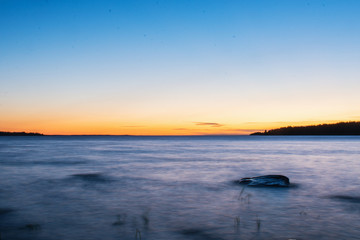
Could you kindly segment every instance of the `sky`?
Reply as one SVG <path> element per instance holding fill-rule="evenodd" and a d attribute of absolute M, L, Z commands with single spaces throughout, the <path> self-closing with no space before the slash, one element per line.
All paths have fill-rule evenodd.
<path fill-rule="evenodd" d="M 292 126 L 360 120 L 360 0 L 350 0 L 181 0 L 78 1 L 56 0 L 39 1 L 0 0 L 0 131 L 16 131 L 39 132 L 46 134 L 114 134 L 155 135 L 244 134 L 284 126 Z"/>

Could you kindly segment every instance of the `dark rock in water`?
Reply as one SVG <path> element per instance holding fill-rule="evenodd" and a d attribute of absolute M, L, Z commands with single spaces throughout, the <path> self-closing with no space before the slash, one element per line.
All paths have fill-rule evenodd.
<path fill-rule="evenodd" d="M 262 176 L 247 178 L 243 178 L 234 182 L 241 184 L 245 184 L 249 186 L 259 186 L 282 187 L 288 187 L 290 184 L 289 178 L 285 176 L 281 175 L 266 175 Z"/>
<path fill-rule="evenodd" d="M 13 209 L 7 208 L 0 208 L 0 215 L 2 215 L 15 211 Z"/>
<path fill-rule="evenodd" d="M 39 230 L 41 229 L 41 225 L 39 224 L 26 224 L 25 226 L 20 228 L 20 229 L 27 230 L 31 230 L 31 231 L 35 230 Z"/>
<path fill-rule="evenodd" d="M 212 234 L 208 233 L 203 230 L 194 228 L 189 228 L 191 229 L 185 229 L 179 232 L 181 233 L 181 234 L 186 236 L 187 237 L 186 239 L 190 238 L 190 239 L 213 240 L 221 240 L 223 239 L 217 236 L 213 236 Z"/>
<path fill-rule="evenodd" d="M 125 224 L 126 222 L 127 214 L 120 214 L 118 215 L 117 216 L 117 221 L 112 224 L 114 226 L 120 226 Z"/>
<path fill-rule="evenodd" d="M 334 195 L 329 197 L 332 199 L 339 200 L 355 203 L 360 203 L 360 198 L 359 196 L 355 196 L 339 195 Z"/>
<path fill-rule="evenodd" d="M 104 174 L 98 173 L 81 173 L 79 174 L 75 174 L 71 175 L 73 178 L 85 181 L 98 182 L 106 182 L 110 180 L 103 175 Z"/>

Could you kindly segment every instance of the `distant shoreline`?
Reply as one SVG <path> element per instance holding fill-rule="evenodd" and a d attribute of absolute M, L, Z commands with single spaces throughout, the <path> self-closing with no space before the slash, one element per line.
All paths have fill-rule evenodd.
<path fill-rule="evenodd" d="M 36 133 L 30 132 L 31 133 L 21 132 L 4 132 L 0 131 L 0 136 L 44 136 L 44 135 L 40 133 Z"/>
<path fill-rule="evenodd" d="M 291 126 L 278 128 L 269 130 L 265 130 L 264 132 L 255 132 L 248 135 L 236 134 L 215 134 L 193 135 L 132 135 L 124 134 L 120 135 L 104 134 L 54 134 L 46 135 L 41 133 L 31 132 L 12 132 L 0 131 L 0 136 L 79 136 L 77 137 L 86 136 L 105 136 L 140 137 L 203 137 L 220 136 L 218 137 L 243 136 L 252 136 L 256 135 L 265 136 L 272 136 L 276 135 L 281 136 L 360 136 L 360 121 L 352 121 L 350 122 L 340 122 L 333 124 L 325 124 L 302 126 Z"/>
<path fill-rule="evenodd" d="M 320 136 L 349 136 L 360 135 L 360 122 L 353 121 L 351 122 L 341 122 L 333 124 L 324 124 L 304 126 L 297 126 L 295 127 L 291 126 L 274 129 L 262 132 L 256 132 L 249 135 L 260 135 L 264 136 L 277 135 L 289 135 Z"/>

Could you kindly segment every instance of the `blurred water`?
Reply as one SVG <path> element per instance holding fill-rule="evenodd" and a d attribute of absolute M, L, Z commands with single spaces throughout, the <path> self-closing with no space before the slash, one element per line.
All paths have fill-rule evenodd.
<path fill-rule="evenodd" d="M 69 240 L 90 239 L 141 239 L 162 239 L 360 239 L 360 137 L 303 137 L 243 136 L 153 137 L 48 136 L 38 137 L 0 137 L 0 224 L 1 240 L 26 239 L 52 240 L 65 239 Z M 287 188 L 247 188 L 231 183 L 238 178 L 280 173 L 289 177 L 293 187 Z"/>

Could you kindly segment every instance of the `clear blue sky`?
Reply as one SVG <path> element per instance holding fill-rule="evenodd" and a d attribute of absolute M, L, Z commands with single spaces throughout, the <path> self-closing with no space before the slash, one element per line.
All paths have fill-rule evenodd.
<path fill-rule="evenodd" d="M 227 133 L 250 129 L 261 129 L 281 124 L 349 120 L 360 120 L 360 72 L 360 0 L 326 0 L 319 1 L 291 0 L 183 1 L 22 1 L 0 1 L 0 117 L 0 128 L 7 130 L 24 130 L 52 133 L 74 133 L 91 132 L 118 133 L 173 134 L 198 133 L 215 131 Z M 198 122 L 220 123 L 221 127 L 198 125 Z"/>

